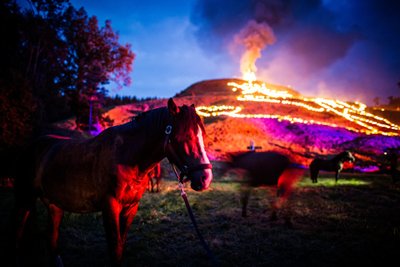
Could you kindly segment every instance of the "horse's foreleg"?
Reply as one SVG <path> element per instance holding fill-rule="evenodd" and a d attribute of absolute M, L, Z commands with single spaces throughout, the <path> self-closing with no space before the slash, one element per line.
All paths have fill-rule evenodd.
<path fill-rule="evenodd" d="M 251 191 L 251 187 L 246 185 L 243 185 L 241 189 L 241 195 L 242 213 L 242 217 L 247 217 L 247 208 L 248 202 L 250 195 Z"/>
<path fill-rule="evenodd" d="M 137 203 L 130 206 L 122 211 L 120 217 L 120 233 L 123 246 L 125 245 L 128 231 L 129 231 L 129 228 L 133 221 L 138 209 L 138 203 Z"/>
<path fill-rule="evenodd" d="M 122 208 L 120 203 L 114 197 L 110 196 L 107 199 L 106 204 L 103 211 L 103 222 L 106 234 L 107 241 L 108 243 L 108 247 L 112 263 L 115 266 L 120 266 L 122 262 L 123 244 L 120 233 L 121 232 L 120 227 L 120 215 Z"/>
<path fill-rule="evenodd" d="M 158 193 L 160 191 L 159 186 L 160 181 L 160 177 L 156 177 L 156 192 Z"/>
<path fill-rule="evenodd" d="M 51 253 L 54 258 L 55 262 L 56 267 L 64 266 L 63 265 L 61 258 L 59 254 L 58 244 L 59 232 L 60 225 L 63 217 L 64 211 L 53 204 L 49 204 L 48 206 L 49 216 L 49 237 Z"/>
<path fill-rule="evenodd" d="M 148 182 L 149 180 L 148 185 L 149 183 L 148 187 L 148 191 L 153 192 L 154 192 L 154 186 L 152 177 L 149 176 Z"/>
<path fill-rule="evenodd" d="M 319 172 L 319 169 L 317 168 L 311 167 L 310 170 L 311 179 L 313 183 L 317 183 L 318 176 Z"/>

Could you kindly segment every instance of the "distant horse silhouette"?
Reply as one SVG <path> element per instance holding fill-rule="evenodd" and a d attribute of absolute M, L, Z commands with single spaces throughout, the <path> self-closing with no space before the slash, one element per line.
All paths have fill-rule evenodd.
<path fill-rule="evenodd" d="M 392 182 L 394 182 L 394 183 L 400 180 L 400 172 L 398 169 L 398 153 L 396 149 L 389 149 L 389 150 L 384 152 L 384 155 L 388 161 L 389 165 L 389 172 L 392 177 Z"/>
<path fill-rule="evenodd" d="M 148 174 L 149 181 L 148 190 L 151 192 L 159 192 L 159 186 L 161 178 L 161 165 L 162 164 L 158 163 L 154 166 L 154 168 L 149 171 Z M 157 188 L 154 190 L 155 186 Z"/>
<path fill-rule="evenodd" d="M 230 167 L 242 169 L 247 172 L 247 179 L 242 187 L 241 197 L 242 207 L 242 216 L 247 217 L 247 208 L 248 202 L 252 188 L 263 186 L 277 186 L 277 200 L 272 202 L 272 211 L 271 218 L 276 219 L 278 210 L 281 209 L 293 190 L 296 183 L 304 173 L 304 169 L 300 165 L 293 162 L 286 156 L 277 152 L 270 151 L 262 152 L 256 152 L 255 151 L 232 154 L 231 155 Z M 290 216 L 286 215 L 285 219 L 287 224 L 291 225 Z"/>
<path fill-rule="evenodd" d="M 18 248 L 23 234 L 24 226 L 30 213 L 34 209 L 36 197 L 39 197 L 48 208 L 50 220 L 50 248 L 56 265 L 62 265 L 57 244 L 60 225 L 64 211 L 83 213 L 102 211 L 103 219 L 111 261 L 114 266 L 121 265 L 123 251 L 128 231 L 137 211 L 140 200 L 148 184 L 148 172 L 166 156 L 181 172 L 181 179 L 186 176 L 191 182 L 191 188 L 197 191 L 208 189 L 212 179 L 211 165 L 204 148 L 203 138 L 204 126 L 194 107 L 185 105 L 178 107 L 173 100 L 169 99 L 168 106 L 144 112 L 126 124 L 108 128 L 96 137 L 86 140 L 77 140 L 48 137 L 41 138 L 26 154 L 17 177 L 15 186 L 17 214 L 16 223 L 16 240 Z"/>
<path fill-rule="evenodd" d="M 335 180 L 337 183 L 339 176 L 339 174 L 343 168 L 344 161 L 345 162 L 354 162 L 355 158 L 354 157 L 350 151 L 345 151 L 330 159 L 321 159 L 317 158 L 312 161 L 309 166 L 311 178 L 313 183 L 317 183 L 318 179 L 317 181 L 318 175 L 320 170 L 330 171 L 334 171 L 335 173 Z"/>

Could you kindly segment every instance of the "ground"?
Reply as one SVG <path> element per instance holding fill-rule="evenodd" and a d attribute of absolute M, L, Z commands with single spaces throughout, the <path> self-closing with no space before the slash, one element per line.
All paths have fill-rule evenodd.
<path fill-rule="evenodd" d="M 307 173 L 303 177 L 291 199 L 293 228 L 288 228 L 281 217 L 276 221 L 270 221 L 270 198 L 267 198 L 266 189 L 257 189 L 251 197 L 249 204 L 249 217 L 241 218 L 240 199 L 241 176 L 232 172 L 221 174 L 218 163 L 214 162 L 215 167 L 215 178 L 210 190 L 199 193 L 186 188 L 199 228 L 217 259 L 220 266 L 297 266 L 386 266 L 392 261 L 397 261 L 400 247 L 400 184 L 393 184 L 389 176 L 351 173 L 343 173 L 342 177 L 336 185 L 332 173 L 323 173 L 318 184 L 312 184 Z M 130 230 L 124 260 L 126 266 L 212 266 L 197 237 L 177 188 L 177 183 L 171 171 L 164 165 L 161 193 L 146 193 L 141 201 L 138 213 Z M 65 266 L 104 266 L 108 260 L 101 213 L 81 214 L 66 213 L 61 227 L 60 244 Z M 45 212 L 42 205 L 38 202 L 38 213 L 37 228 L 33 232 L 33 240 L 28 261 L 32 264 L 37 263 L 43 266 L 46 253 L 45 244 Z M 7 232 L 7 218 L 13 206 L 13 199 L 11 189 L 0 188 L 0 224 L 1 228 L 0 236 L 5 237 Z M 1 238 L 0 250 L 3 254 L 11 244 Z M 7 255 L 1 255 L 0 259 L 4 260 Z"/>

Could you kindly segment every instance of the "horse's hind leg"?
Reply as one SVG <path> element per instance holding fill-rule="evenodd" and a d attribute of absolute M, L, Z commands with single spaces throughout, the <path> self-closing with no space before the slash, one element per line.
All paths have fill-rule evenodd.
<path fill-rule="evenodd" d="M 63 217 L 64 211 L 53 204 L 49 204 L 48 206 L 49 216 L 49 240 L 52 258 L 54 261 L 55 266 L 59 267 L 64 265 L 63 264 L 59 253 L 58 245 L 59 231 L 60 224 Z"/>
<path fill-rule="evenodd" d="M 151 176 L 149 176 L 148 183 L 148 191 L 152 192 L 153 194 L 154 190 L 154 187 L 153 180 Z"/>
<path fill-rule="evenodd" d="M 338 181 L 340 170 L 338 170 L 337 172 L 336 170 L 335 177 L 335 183 L 339 182 Z"/>
<path fill-rule="evenodd" d="M 159 183 L 160 185 L 160 177 L 156 177 L 156 191 L 157 193 L 160 192 Z"/>
<path fill-rule="evenodd" d="M 241 196 L 242 212 L 242 217 L 247 217 L 247 210 L 248 202 L 250 195 L 251 191 L 251 187 L 247 185 L 243 185 L 241 188 L 241 193 L 240 191 Z"/>

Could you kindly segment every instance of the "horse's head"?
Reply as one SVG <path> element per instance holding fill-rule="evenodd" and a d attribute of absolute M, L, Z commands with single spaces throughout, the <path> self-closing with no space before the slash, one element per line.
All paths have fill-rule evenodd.
<path fill-rule="evenodd" d="M 346 152 L 342 152 L 342 160 L 343 162 L 347 161 L 351 162 L 355 162 L 355 158 L 350 151 L 344 151 Z"/>
<path fill-rule="evenodd" d="M 189 106 L 185 105 L 178 107 L 175 103 L 171 97 L 168 102 L 168 109 L 172 118 L 172 126 L 168 134 L 168 126 L 166 132 L 169 137 L 168 144 L 166 144 L 166 152 L 168 159 L 178 167 L 181 172 L 181 178 L 186 177 L 186 180 L 190 180 L 192 189 L 199 191 L 206 190 L 209 186 L 213 177 L 210 162 L 207 156 L 204 145 L 203 138 L 205 131 L 204 126 L 193 105 Z"/>

